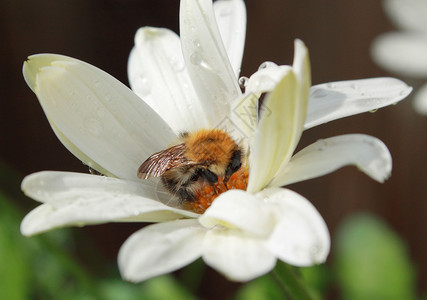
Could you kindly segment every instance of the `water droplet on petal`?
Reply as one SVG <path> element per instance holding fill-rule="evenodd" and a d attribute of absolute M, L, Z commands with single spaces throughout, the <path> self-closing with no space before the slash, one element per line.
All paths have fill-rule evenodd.
<path fill-rule="evenodd" d="M 91 134 L 95 136 L 99 136 L 102 134 L 103 130 L 103 129 L 102 125 L 100 121 L 94 118 L 91 118 L 84 121 L 84 126 Z"/>
<path fill-rule="evenodd" d="M 327 87 L 332 89 L 335 88 L 336 88 L 336 84 L 334 83 L 330 83 L 332 82 L 326 84 Z"/>
<path fill-rule="evenodd" d="M 151 90 L 151 84 L 148 78 L 147 78 L 143 76 L 139 76 L 137 80 L 136 81 L 136 89 L 135 89 L 138 95 L 142 97 L 147 95 L 150 94 Z"/>
<path fill-rule="evenodd" d="M 314 246 L 310 247 L 310 251 L 312 254 L 316 254 L 320 251 L 319 250 L 317 246 Z"/>
<path fill-rule="evenodd" d="M 260 70 L 273 67 L 277 67 L 277 64 L 274 63 L 270 61 L 266 61 L 264 62 L 259 66 L 258 70 Z"/>
<path fill-rule="evenodd" d="M 244 89 L 245 88 L 246 88 L 248 81 L 249 80 L 248 77 L 243 76 L 241 77 L 240 77 L 238 81 L 240 88 Z"/>
<path fill-rule="evenodd" d="M 198 39 L 194 39 L 193 42 L 194 46 L 197 46 L 195 47 L 200 48 L 201 46 L 201 44 L 199 40 Z"/>
<path fill-rule="evenodd" d="M 328 95 L 328 91 L 324 89 L 318 88 L 314 90 L 313 90 L 311 94 L 312 97 L 318 98 L 322 98 L 327 96 Z"/>
<path fill-rule="evenodd" d="M 199 53 L 198 52 L 194 52 L 190 57 L 190 62 L 195 65 L 200 65 L 202 63 L 202 59 Z"/>
<path fill-rule="evenodd" d="M 376 113 L 374 112 L 378 111 L 378 109 L 374 109 L 369 111 L 371 113 Z"/>
<path fill-rule="evenodd" d="M 174 72 L 180 72 L 184 70 L 185 66 L 184 62 L 176 58 L 172 58 L 170 61 L 171 66 Z"/>
<path fill-rule="evenodd" d="M 316 149 L 319 151 L 324 151 L 326 149 L 327 143 L 323 140 L 318 140 L 318 144 Z"/>
<path fill-rule="evenodd" d="M 353 83 L 352 83 L 350 87 L 355 90 L 359 90 L 360 88 L 357 84 Z"/>

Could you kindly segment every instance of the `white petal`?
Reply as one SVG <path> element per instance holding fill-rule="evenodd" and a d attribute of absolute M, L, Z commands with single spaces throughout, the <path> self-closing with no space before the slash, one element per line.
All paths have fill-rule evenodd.
<path fill-rule="evenodd" d="M 239 144 L 243 144 L 248 145 L 254 134 L 258 123 L 258 105 L 259 97 L 255 94 L 251 93 L 247 93 L 238 98 L 233 105 L 231 117 L 231 122 L 235 130 L 234 131 L 240 134 L 240 138 L 235 139 Z M 240 141 L 241 138 L 245 141 Z"/>
<path fill-rule="evenodd" d="M 264 199 L 268 205 L 276 205 L 276 214 L 275 218 L 277 222 L 274 232 L 271 235 L 267 244 L 269 249 L 280 259 L 287 263 L 297 266 L 309 266 L 324 262 L 326 259 L 330 249 L 330 236 L 326 225 L 322 217 L 312 204 L 306 199 L 300 195 L 290 190 L 284 189 L 274 188 L 272 189 L 266 189 L 257 194 L 257 196 Z"/>
<path fill-rule="evenodd" d="M 165 122 L 147 105 L 129 89 L 111 76 L 95 67 L 75 59 L 58 55 L 37 55 L 31 56 L 24 66 L 24 76 L 28 84 L 35 92 L 42 106 L 58 137 L 64 136 L 66 140 L 61 140 L 70 150 L 77 149 L 74 153 L 80 158 L 79 153 L 83 153 L 85 159 L 91 159 L 95 168 L 99 166 L 112 174 L 120 178 L 137 180 L 137 170 L 141 163 L 150 155 L 163 149 L 177 137 Z"/>
<path fill-rule="evenodd" d="M 260 69 L 252 75 L 249 79 L 247 83 L 246 90 L 245 88 L 246 93 L 253 93 L 259 96 L 263 93 L 271 92 L 280 81 L 286 73 L 287 74 L 293 67 L 286 65 L 278 66 L 273 63 L 264 63 Z"/>
<path fill-rule="evenodd" d="M 214 2 L 213 5 L 215 16 L 221 36 L 223 42 L 235 74 L 236 78 L 239 77 L 245 42 L 246 26 L 246 10 L 244 0 L 220 0 Z"/>
<path fill-rule="evenodd" d="M 128 75 L 132 90 L 156 111 L 174 130 L 177 134 L 186 131 L 209 127 L 206 115 L 195 92 L 185 65 L 181 50 L 181 43 L 179 37 L 173 32 L 167 29 L 145 27 L 138 30 L 135 37 L 135 46 L 130 55 L 128 63 Z"/>
<path fill-rule="evenodd" d="M 393 78 L 373 78 L 367 79 L 333 82 L 316 85 L 311 88 L 306 120 L 304 128 L 308 129 L 321 124 L 341 118 L 360 113 L 370 111 L 399 102 L 408 96 L 412 89 L 400 80 Z"/>
<path fill-rule="evenodd" d="M 184 59 L 194 87 L 199 97 L 207 107 L 210 114 L 209 119 L 210 123 L 217 127 L 225 117 L 230 114 L 230 104 L 241 94 L 239 86 L 220 36 L 215 20 L 211 0 L 182 0 L 180 8 L 180 34 Z"/>
<path fill-rule="evenodd" d="M 424 84 L 421 88 L 417 90 L 415 95 L 414 98 L 413 104 L 416 111 L 421 114 L 427 115 L 427 84 Z"/>
<path fill-rule="evenodd" d="M 124 279 L 134 282 L 140 282 L 156 276 L 174 271 L 192 262 L 201 256 L 203 238 L 205 230 L 197 223 L 197 220 L 180 220 L 152 225 L 138 231 L 129 237 L 122 246 L 119 252 L 118 259 L 118 263 L 121 274 Z"/>
<path fill-rule="evenodd" d="M 271 232 L 272 226 L 270 209 L 263 204 L 264 203 L 251 194 L 245 191 L 239 190 L 230 190 L 220 195 L 199 219 L 199 222 L 204 226 L 208 228 L 212 228 L 219 225 L 229 228 L 237 228 L 249 234 L 260 236 L 266 236 Z"/>
<path fill-rule="evenodd" d="M 170 207 L 159 201 L 166 197 L 158 192 L 156 186 L 147 181 L 143 181 L 139 183 L 112 178 L 87 174 L 46 171 L 29 175 L 22 181 L 22 189 L 26 195 L 40 202 L 45 203 L 28 214 L 24 219 L 21 225 L 21 230 L 24 235 L 32 235 L 58 227 L 103 223 L 115 221 L 143 221 L 148 222 L 170 220 L 176 219 L 184 216 L 189 217 L 198 217 L 194 213 Z"/>
<path fill-rule="evenodd" d="M 427 77 L 427 33 L 396 33 L 392 32 L 381 35 L 375 39 L 372 45 L 372 56 L 375 62 L 387 70 L 410 77 L 418 77 L 423 78 Z"/>
<path fill-rule="evenodd" d="M 277 259 L 272 255 L 270 251 L 266 249 L 261 240 L 255 238 L 244 234 L 240 231 L 217 228 L 213 228 L 207 232 L 203 246 L 203 259 L 207 264 L 215 269 L 231 280 L 236 281 L 248 281 L 267 273 L 273 269 Z"/>
<path fill-rule="evenodd" d="M 298 114 L 299 110 L 299 84 L 293 72 L 289 71 L 275 88 L 271 94 L 269 94 L 263 104 L 265 108 L 263 112 L 254 137 L 249 156 L 250 171 L 247 190 L 252 193 L 259 191 L 270 182 L 280 168 L 281 164 L 289 160 L 295 148 L 301 133 L 297 131 L 298 126 L 301 116 Z"/>
<path fill-rule="evenodd" d="M 293 156 L 287 167 L 287 169 L 277 175 L 269 186 L 277 187 L 325 175 L 347 165 L 354 165 L 360 170 L 378 182 L 384 182 L 390 175 L 392 167 L 392 161 L 391 156 L 386 146 L 377 138 L 361 134 L 348 134 L 320 140 L 303 149 Z"/>
<path fill-rule="evenodd" d="M 385 10 L 391 18 L 396 24 L 398 26 L 404 29 L 409 30 L 422 31 L 427 32 L 427 4 L 425 0 L 387 0 L 383 2 Z"/>

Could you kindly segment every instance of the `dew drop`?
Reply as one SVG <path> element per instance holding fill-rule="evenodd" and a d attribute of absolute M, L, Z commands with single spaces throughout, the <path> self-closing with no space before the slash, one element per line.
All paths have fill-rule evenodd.
<path fill-rule="evenodd" d="M 194 52 L 190 57 L 190 62 L 195 65 L 200 65 L 202 63 L 202 59 L 199 53 L 198 52 Z"/>
<path fill-rule="evenodd" d="M 201 44 L 199 40 L 198 39 L 194 39 L 193 42 L 194 46 L 197 46 L 195 47 L 200 48 L 201 46 Z"/>
<path fill-rule="evenodd" d="M 267 68 L 275 67 L 278 65 L 270 61 L 266 61 L 264 62 L 259 66 L 258 70 L 266 69 Z"/>
<path fill-rule="evenodd" d="M 326 84 L 327 89 L 328 88 L 332 88 L 330 89 L 336 88 L 336 84 L 334 83 L 330 83 L 332 82 Z"/>
<path fill-rule="evenodd" d="M 318 143 L 320 144 L 318 144 L 316 149 L 319 151 L 324 151 L 326 149 L 327 143 L 323 140 L 318 140 Z"/>
<path fill-rule="evenodd" d="M 374 109 L 369 111 L 370 113 L 374 113 L 378 111 L 378 109 Z"/>
<path fill-rule="evenodd" d="M 311 96 L 315 97 L 316 98 L 322 98 L 327 96 L 328 95 L 328 91 L 324 89 L 318 88 L 319 89 L 315 89 L 311 94 Z"/>
<path fill-rule="evenodd" d="M 316 254 L 320 251 L 319 250 L 317 246 L 314 246 L 310 247 L 310 251 L 312 254 Z"/>
<path fill-rule="evenodd" d="M 103 129 L 102 125 L 100 121 L 94 118 L 91 118 L 86 120 L 85 119 L 84 124 L 85 128 L 93 135 L 95 136 L 99 136 L 102 134 L 103 130 Z"/>
<path fill-rule="evenodd" d="M 350 87 L 355 90 L 359 90 L 360 88 L 357 84 L 353 83 L 352 83 Z"/>
<path fill-rule="evenodd" d="M 240 88 L 244 89 L 244 87 L 245 89 L 248 83 L 248 79 L 249 81 L 248 77 L 243 76 L 241 77 L 240 77 L 238 81 Z"/>
<path fill-rule="evenodd" d="M 138 94 L 138 95 L 142 97 L 147 95 L 150 94 L 151 90 L 151 85 L 149 79 L 143 76 L 139 76 L 136 82 L 136 90 Z"/>
<path fill-rule="evenodd" d="M 184 70 L 185 66 L 184 62 L 176 58 L 172 58 L 170 62 L 170 63 L 172 67 L 173 71 L 178 72 L 182 72 Z"/>

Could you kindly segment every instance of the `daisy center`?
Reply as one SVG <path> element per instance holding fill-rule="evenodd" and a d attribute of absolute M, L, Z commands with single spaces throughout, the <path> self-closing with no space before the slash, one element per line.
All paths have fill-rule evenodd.
<path fill-rule="evenodd" d="M 228 191 L 226 190 L 235 189 L 246 190 L 248 181 L 248 167 L 242 167 L 231 176 L 225 186 L 222 176 L 218 178 L 218 182 L 212 185 L 208 183 L 204 183 L 201 187 L 197 192 L 195 201 L 185 203 L 185 208 L 193 211 L 197 213 L 203 213 L 221 193 Z"/>

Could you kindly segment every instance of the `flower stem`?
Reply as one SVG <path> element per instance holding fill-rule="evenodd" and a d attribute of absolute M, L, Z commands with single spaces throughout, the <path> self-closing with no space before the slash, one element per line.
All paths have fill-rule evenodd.
<path fill-rule="evenodd" d="M 273 277 L 288 297 L 293 300 L 318 300 L 318 296 L 317 298 L 304 283 L 295 271 L 293 267 L 281 261 L 278 261 L 276 266 L 272 273 Z"/>

